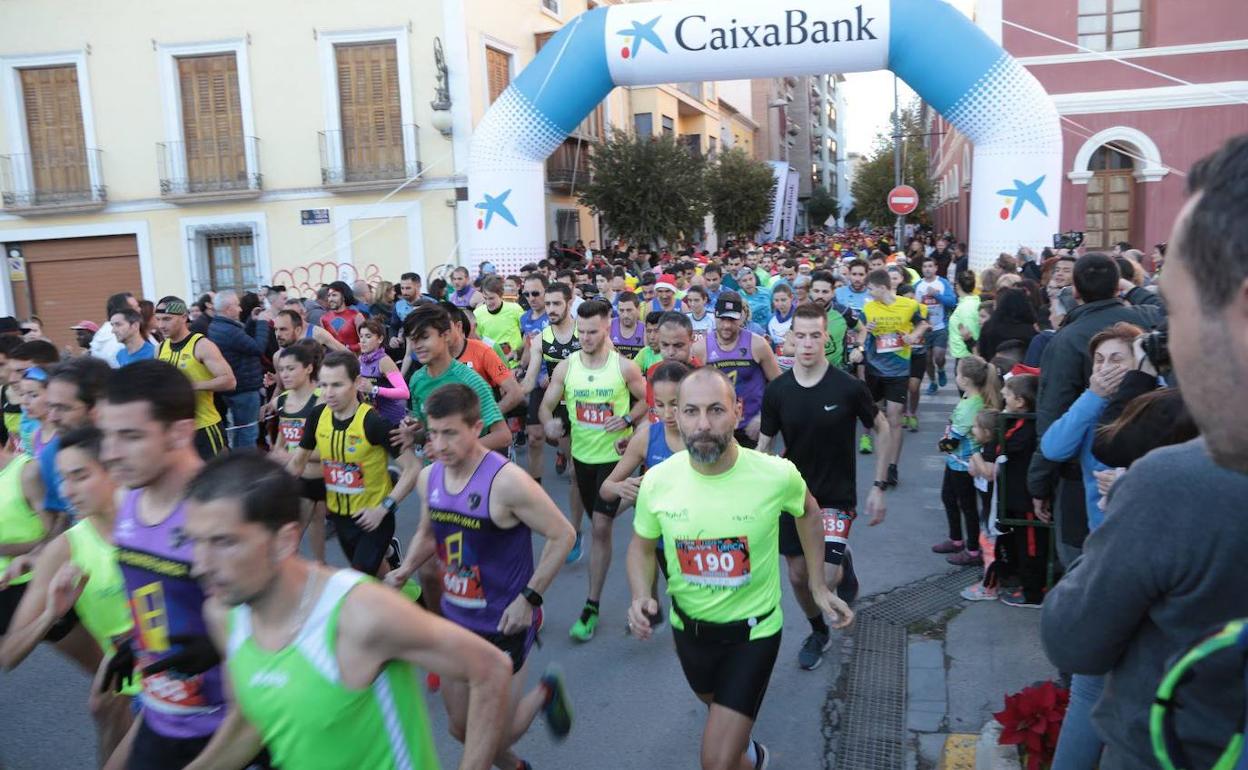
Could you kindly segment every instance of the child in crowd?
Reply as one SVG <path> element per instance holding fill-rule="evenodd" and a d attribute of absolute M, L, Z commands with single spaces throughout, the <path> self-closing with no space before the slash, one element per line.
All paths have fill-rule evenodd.
<path fill-rule="evenodd" d="M 644 320 L 645 331 L 644 336 L 646 346 L 633 358 L 643 373 L 648 371 L 650 367 L 661 359 L 658 335 L 659 321 L 663 315 L 663 311 L 649 311 Z"/>
<path fill-rule="evenodd" d="M 787 283 L 779 283 L 773 288 L 772 297 L 772 316 L 768 323 L 767 331 L 771 344 L 776 351 L 780 350 L 791 327 L 794 308 L 792 290 Z"/>
<path fill-rule="evenodd" d="M 971 433 L 972 441 L 980 448 L 968 459 L 969 471 L 978 494 L 980 507 L 978 548 L 983 562 L 983 580 L 961 591 L 962 597 L 972 601 L 995 600 L 998 594 L 998 584 L 1003 564 L 998 559 L 998 533 L 993 498 L 993 483 L 996 477 L 997 463 L 1004 460 L 988 461 L 983 454 L 995 444 L 997 427 L 1001 412 L 995 409 L 983 409 L 975 417 Z"/>
<path fill-rule="evenodd" d="M 975 487 L 969 471 L 969 458 L 981 449 L 971 435 L 976 415 L 985 408 L 1000 409 L 1001 401 L 999 379 L 995 368 L 979 356 L 969 356 L 961 360 L 955 379 L 958 388 L 963 394 L 952 414 L 945 435 L 938 445 L 947 456 L 941 495 L 946 511 L 949 535 L 947 539 L 931 547 L 934 553 L 947 554 L 949 563 L 961 566 L 982 564 L 982 556 L 979 550 L 979 506 Z"/>

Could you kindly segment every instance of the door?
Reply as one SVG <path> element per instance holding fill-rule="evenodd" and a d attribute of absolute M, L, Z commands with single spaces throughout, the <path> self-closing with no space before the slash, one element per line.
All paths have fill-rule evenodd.
<path fill-rule="evenodd" d="M 104 324 L 107 298 L 114 293 L 128 291 L 139 297 L 143 295 L 136 238 L 132 235 L 32 241 L 21 244 L 26 261 L 32 313 L 42 319 L 45 332 L 59 348 L 69 344 L 72 338 L 71 326 L 84 319 Z"/>
<path fill-rule="evenodd" d="M 1090 250 L 1100 249 L 1107 250 L 1120 241 L 1131 241 L 1130 234 L 1135 182 L 1133 175 L 1133 162 L 1130 157 L 1108 146 L 1103 146 L 1095 151 L 1088 167 L 1094 173 L 1087 186 L 1087 204 L 1085 226 L 1085 247 Z"/>

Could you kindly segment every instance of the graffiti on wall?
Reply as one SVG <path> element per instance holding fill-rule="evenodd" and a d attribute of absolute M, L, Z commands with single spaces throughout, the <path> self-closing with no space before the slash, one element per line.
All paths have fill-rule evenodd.
<path fill-rule="evenodd" d="M 329 261 L 309 262 L 293 268 L 279 270 L 273 274 L 270 285 L 283 285 L 287 287 L 287 296 L 301 296 L 308 299 L 315 297 L 317 291 L 320 286 L 340 280 L 350 284 L 357 280 L 363 280 L 374 286 L 378 285 L 382 279 L 380 268 L 375 263 L 357 267 L 351 263 Z"/>

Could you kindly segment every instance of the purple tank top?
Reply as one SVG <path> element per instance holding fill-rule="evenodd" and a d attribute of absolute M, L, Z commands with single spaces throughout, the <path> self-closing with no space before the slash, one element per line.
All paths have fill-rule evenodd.
<path fill-rule="evenodd" d="M 637 323 L 631 336 L 626 337 L 622 336 L 619 317 L 611 319 L 610 334 L 611 340 L 618 352 L 626 357 L 631 358 L 637 354 L 645 345 L 645 329 L 642 323 Z"/>
<path fill-rule="evenodd" d="M 432 463 L 428 485 L 428 508 L 443 576 L 443 593 L 441 604 L 443 616 L 468 629 L 484 633 L 496 633 L 502 613 L 527 584 L 534 571 L 531 531 L 522 523 L 510 529 L 500 529 L 489 517 L 490 492 L 495 477 L 508 461 L 498 453 L 487 452 L 463 490 L 453 494 L 445 488 L 443 463 Z"/>
<path fill-rule="evenodd" d="M 717 334 L 711 333 L 706 336 L 707 350 L 707 364 L 718 368 L 730 377 L 734 382 L 736 393 L 743 403 L 743 417 L 738 427 L 742 428 L 761 411 L 761 405 L 766 382 L 761 366 L 754 360 L 752 352 L 752 333 L 747 330 L 741 330 L 736 346 L 727 350 L 720 347 Z"/>
<path fill-rule="evenodd" d="M 379 349 L 371 354 L 361 354 L 359 358 L 360 368 L 360 375 L 369 380 L 375 387 L 390 387 L 390 383 L 380 371 L 380 361 L 385 355 L 384 350 Z M 379 396 L 375 397 L 368 396 L 367 400 L 381 416 L 393 425 L 398 425 L 406 414 L 406 404 L 401 400 Z"/>
<path fill-rule="evenodd" d="M 136 672 L 178 650 L 180 646 L 171 641 L 175 636 L 208 636 L 202 613 L 204 595 L 198 583 L 191 575 L 192 545 L 181 535 L 186 513 L 182 504 L 164 521 L 156 526 L 145 525 L 138 520 L 138 504 L 143 490 L 128 491 L 116 520 L 114 535 L 118 559 L 135 622 Z M 226 712 L 220 665 L 201 674 L 186 676 L 172 670 L 143 677 L 142 705 L 144 722 L 159 735 L 176 739 L 204 737 L 214 733 Z"/>
<path fill-rule="evenodd" d="M 451 301 L 455 306 L 463 308 L 469 308 L 471 299 L 476 290 L 473 286 L 469 285 L 463 290 L 456 290 L 452 292 Z"/>

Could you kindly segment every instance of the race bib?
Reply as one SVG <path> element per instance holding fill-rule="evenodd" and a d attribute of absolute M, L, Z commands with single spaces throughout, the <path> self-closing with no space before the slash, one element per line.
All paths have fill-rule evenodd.
<path fill-rule="evenodd" d="M 358 464 L 322 459 L 323 474 L 327 491 L 347 495 L 358 495 L 364 491 L 364 473 Z"/>
<path fill-rule="evenodd" d="M 902 350 L 907 347 L 903 339 L 903 335 L 898 332 L 875 335 L 876 353 L 892 353 Z"/>
<path fill-rule="evenodd" d="M 283 417 L 279 419 L 279 428 L 282 439 L 285 444 L 287 451 L 293 452 L 299 445 L 302 439 L 304 430 L 304 420 L 300 418 Z"/>
<path fill-rule="evenodd" d="M 708 539 L 678 539 L 674 542 L 682 575 L 687 583 L 701 586 L 738 588 L 750 581 L 750 570 L 748 537 Z"/>
<path fill-rule="evenodd" d="M 585 402 L 577 401 L 576 406 L 576 416 L 577 422 L 588 428 L 602 429 L 605 424 L 615 416 L 612 404 L 603 402 Z"/>
<path fill-rule="evenodd" d="M 443 598 L 449 603 L 464 608 L 477 609 L 486 607 L 487 602 L 481 581 L 480 570 L 477 565 L 468 565 L 460 564 L 453 567 L 443 564 Z"/>
<path fill-rule="evenodd" d="M 821 511 L 824 538 L 825 542 L 847 543 L 852 525 L 856 515 L 855 511 L 830 508 L 826 508 Z"/>

